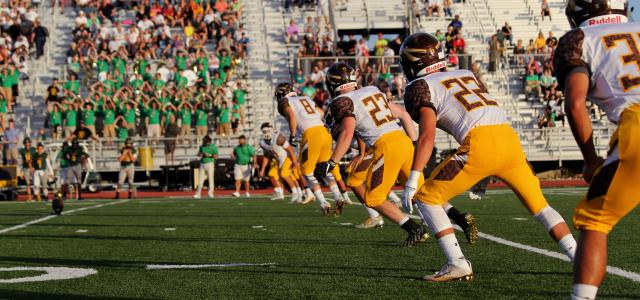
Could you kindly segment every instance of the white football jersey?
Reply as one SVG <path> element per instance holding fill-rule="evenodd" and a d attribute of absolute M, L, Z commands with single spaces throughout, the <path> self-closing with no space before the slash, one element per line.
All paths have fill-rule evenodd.
<path fill-rule="evenodd" d="M 372 147 L 380 137 L 387 133 L 398 130 L 402 130 L 393 116 L 388 104 L 386 97 L 377 87 L 372 86 L 368 86 L 357 90 L 337 96 L 330 104 L 330 110 L 332 115 L 335 120 L 340 120 L 347 116 L 353 116 L 356 120 L 355 134 L 363 140 L 368 147 Z"/>
<path fill-rule="evenodd" d="M 477 80 L 471 71 L 465 70 L 453 70 L 455 71 L 438 72 L 413 80 L 406 88 L 404 99 L 406 109 L 415 121 L 419 123 L 419 112 L 421 108 L 426 107 L 433 108 L 437 116 L 437 127 L 452 135 L 461 145 L 470 130 L 478 126 L 508 124 L 508 119 L 505 111 L 500 108 L 497 103 L 488 93 L 486 87 Z"/>
<path fill-rule="evenodd" d="M 304 133 L 307 129 L 318 126 L 324 126 L 323 120 L 323 114 L 317 109 L 314 101 L 306 96 L 290 96 L 279 100 L 278 107 L 278 111 L 282 114 L 286 107 L 290 107 L 294 113 L 296 121 L 297 131 L 300 133 Z"/>
<path fill-rule="evenodd" d="M 275 132 L 271 140 L 260 139 L 259 145 L 264 151 L 272 154 L 277 160 L 279 166 L 282 166 L 286 159 L 288 155 L 285 149 L 289 147 L 289 143 L 285 140 L 284 144 L 281 146 L 277 144 L 277 141 L 279 134 Z"/>
<path fill-rule="evenodd" d="M 587 71 L 590 78 L 590 87 L 588 93 L 588 99 L 605 111 L 609 120 L 616 125 L 619 121 L 621 112 L 632 104 L 640 103 L 640 23 L 620 23 L 599 25 L 577 28 L 565 34 L 560 40 L 554 55 L 554 68 L 561 88 L 563 88 L 567 75 L 577 67 Z"/>

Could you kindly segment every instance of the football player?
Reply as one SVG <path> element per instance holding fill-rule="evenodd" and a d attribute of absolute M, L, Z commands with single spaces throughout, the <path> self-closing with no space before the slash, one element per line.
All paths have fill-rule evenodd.
<path fill-rule="evenodd" d="M 411 140 L 397 123 L 396 118 L 392 111 L 395 104 L 388 102 L 385 96 L 377 87 L 369 86 L 358 89 L 353 68 L 342 62 L 331 64 L 328 70 L 325 82 L 332 98 L 329 108 L 331 119 L 329 126 L 337 141 L 334 151 L 329 157 L 319 162 L 316 166 L 314 174 L 320 180 L 336 169 L 336 165 L 348 151 L 355 135 L 364 142 L 367 147 L 371 148 L 373 159 L 366 169 L 367 176 L 358 182 L 349 184 L 357 185 L 353 190 L 356 195 L 363 200 L 366 206 L 374 209 L 381 214 L 401 226 L 409 235 L 405 241 L 405 246 L 412 246 L 428 237 L 423 227 L 404 214 L 398 207 L 386 199 L 399 176 L 406 180 L 410 170 L 410 158 L 413 153 L 413 145 Z M 403 123 L 404 127 L 414 126 L 409 118 L 410 124 Z"/>
<path fill-rule="evenodd" d="M 35 158 L 36 154 L 36 149 L 32 146 L 30 138 L 26 137 L 23 141 L 24 148 L 19 150 L 19 154 L 21 158 L 22 164 L 22 175 L 26 183 L 27 193 L 27 201 L 32 201 L 31 186 L 31 182 L 33 177 L 34 169 L 33 159 Z"/>
<path fill-rule="evenodd" d="M 34 193 L 38 202 L 41 202 L 40 190 L 42 190 L 45 201 L 48 201 L 48 190 L 47 188 L 48 176 L 53 173 L 53 170 L 47 153 L 42 143 L 37 143 L 36 153 L 32 161 L 32 165 L 34 169 L 33 175 L 34 189 Z"/>
<path fill-rule="evenodd" d="M 619 221 L 637 206 L 640 200 L 640 190 L 634 185 L 640 175 L 640 87 L 640 24 L 627 22 L 625 7 L 626 1 L 592 0 L 571 0 L 567 2 L 566 14 L 573 29 L 561 38 L 554 55 L 554 67 L 559 84 L 563 88 L 566 99 L 565 108 L 573 134 L 584 158 L 584 179 L 591 184 L 586 197 L 579 202 L 574 212 L 573 220 L 574 226 L 581 231 L 574 267 L 574 273 L 572 299 L 595 299 L 598 288 L 604 278 L 607 259 L 607 244 L 608 234 Z M 586 98 L 605 111 L 610 122 L 618 126 L 610 141 L 610 149 L 606 160 L 599 157 L 594 147 L 592 124 L 586 109 Z"/>
<path fill-rule="evenodd" d="M 284 136 L 278 133 L 274 133 L 273 128 L 270 123 L 265 123 L 260 126 L 263 133 L 263 137 L 258 144 L 271 159 L 272 163 L 268 174 L 270 178 L 273 178 L 271 183 L 275 183 L 274 188 L 276 199 L 284 199 L 284 191 L 279 182 L 279 178 L 287 184 L 291 190 L 291 202 L 301 203 L 303 198 L 303 193 L 296 178 L 296 175 L 299 165 L 292 146 L 288 142 Z M 260 173 L 264 173 L 267 161 L 265 159 Z"/>
<path fill-rule="evenodd" d="M 122 186 L 126 180 L 128 183 L 128 199 L 133 199 L 133 193 L 135 190 L 134 182 L 135 170 L 135 164 L 137 160 L 137 151 L 133 145 L 133 141 L 130 137 L 125 140 L 125 146 L 121 150 L 118 159 L 120 163 L 120 169 L 118 178 L 118 183 L 116 187 L 114 199 L 119 199 Z"/>
<path fill-rule="evenodd" d="M 444 51 L 436 37 L 426 33 L 416 33 L 404 40 L 400 52 L 400 62 L 406 77 L 410 82 L 407 86 L 404 95 L 405 108 L 419 125 L 419 135 L 413 160 L 411 174 L 404 191 L 403 207 L 410 213 L 413 209 L 414 194 L 420 216 L 428 223 L 447 259 L 447 263 L 437 274 L 424 276 L 425 280 L 438 282 L 472 278 L 473 272 L 470 262 L 465 258 L 456 239 L 452 225 L 442 205 L 455 196 L 467 190 L 483 178 L 494 175 L 512 188 L 526 207 L 560 245 L 569 258 L 574 259 L 575 241 L 561 215 L 549 206 L 541 191 L 539 181 L 532 170 L 521 147 L 518 135 L 510 126 L 506 114 L 488 93 L 485 86 L 468 70 L 447 71 Z M 436 126 L 453 136 L 460 145 L 456 153 L 440 163 L 423 185 L 419 185 L 419 178 L 433 150 Z"/>
<path fill-rule="evenodd" d="M 319 202 L 325 216 L 329 214 L 332 206 L 327 202 L 323 194 L 319 180 L 313 176 L 314 170 L 318 162 L 328 160 L 331 154 L 332 141 L 330 135 L 327 131 L 322 120 L 323 116 L 322 112 L 311 99 L 305 96 L 298 96 L 289 83 L 281 83 L 276 87 L 275 96 L 277 102 L 278 112 L 287 120 L 288 128 L 290 133 L 289 142 L 292 145 L 297 145 L 296 136 L 300 130 L 302 136 L 299 157 L 302 174 L 313 191 L 315 197 Z M 327 176 L 327 182 L 336 202 L 336 210 L 341 211 L 344 204 L 340 191 L 336 183 L 336 179 L 341 178 L 338 168 L 329 176 Z"/>

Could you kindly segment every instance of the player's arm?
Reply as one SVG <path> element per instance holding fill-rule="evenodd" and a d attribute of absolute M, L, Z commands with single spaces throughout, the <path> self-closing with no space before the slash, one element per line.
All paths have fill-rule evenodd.
<path fill-rule="evenodd" d="M 291 137 L 295 137 L 297 133 L 296 131 L 297 127 L 297 124 L 294 112 L 293 112 L 292 108 L 287 106 L 283 111 L 282 115 L 284 116 L 287 121 L 289 125 L 290 135 Z"/>
<path fill-rule="evenodd" d="M 298 166 L 298 161 L 295 152 L 294 148 L 286 141 L 285 137 L 280 134 L 278 134 L 278 136 L 276 140 L 276 144 L 284 148 L 284 149 L 287 153 L 288 156 L 292 162 L 293 166 Z"/>
<path fill-rule="evenodd" d="M 419 172 L 421 175 L 432 153 L 435 140 L 436 116 L 434 109 L 424 107 L 419 111 L 420 117 L 419 129 L 420 133 L 416 142 L 412 166 L 412 172 Z"/>
<path fill-rule="evenodd" d="M 589 89 L 590 81 L 588 64 L 582 60 L 584 33 L 581 29 L 576 29 L 567 33 L 560 40 L 554 54 L 554 68 L 559 85 L 564 88 L 565 102 L 565 113 L 567 117 L 575 139 L 583 155 L 585 163 L 584 177 L 589 182 L 593 174 L 603 160 L 597 155 L 593 141 L 593 135 L 592 124 L 586 109 L 586 99 Z"/>
<path fill-rule="evenodd" d="M 259 173 L 259 177 L 263 177 L 266 170 L 266 166 L 267 166 L 271 158 L 268 158 L 267 154 L 265 152 L 265 155 L 261 162 L 260 167 Z"/>
<path fill-rule="evenodd" d="M 345 97 L 340 97 L 335 99 L 330 107 L 332 116 L 334 115 L 335 121 L 339 123 L 341 128 L 339 136 L 336 141 L 336 145 L 331 157 L 330 162 L 338 163 L 349 150 L 354 135 L 356 124 L 353 101 L 349 98 Z"/>
<path fill-rule="evenodd" d="M 417 135 L 413 120 L 407 111 L 401 106 L 390 101 L 388 104 L 392 114 L 394 118 L 397 118 L 401 123 L 406 133 L 413 142 L 417 139 Z"/>
<path fill-rule="evenodd" d="M 604 161 L 597 155 L 593 141 L 593 136 L 592 123 L 589 117 L 586 107 L 586 98 L 589 86 L 589 80 L 588 75 L 583 72 L 574 72 L 568 75 L 565 84 L 564 94 L 566 99 L 565 106 L 565 111 L 574 137 L 583 155 L 585 166 L 583 175 L 586 181 L 590 182 L 594 172 Z"/>

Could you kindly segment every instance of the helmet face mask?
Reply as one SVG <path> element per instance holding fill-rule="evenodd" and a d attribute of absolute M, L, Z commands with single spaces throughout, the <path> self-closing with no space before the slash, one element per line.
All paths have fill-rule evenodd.
<path fill-rule="evenodd" d="M 296 93 L 295 92 L 292 85 L 291 84 L 287 82 L 282 82 L 284 83 L 279 83 L 276 87 L 274 93 L 274 97 L 276 101 L 288 96 L 292 93 Z"/>
<path fill-rule="evenodd" d="M 446 67 L 446 58 L 441 44 L 434 35 L 426 33 L 415 33 L 405 39 L 400 49 L 400 62 L 404 73 L 408 80 L 411 81 L 417 78 L 437 71 Z"/>
<path fill-rule="evenodd" d="M 357 83 L 354 68 L 343 62 L 336 62 L 330 66 L 327 72 L 325 79 L 325 83 L 328 89 L 329 93 L 331 97 L 335 97 L 340 94 L 341 91 L 351 88 L 357 88 Z"/>
<path fill-rule="evenodd" d="M 595 25 L 613 23 L 627 22 L 627 9 L 628 5 L 627 0 L 568 0 L 565 11 L 569 23 L 572 28 L 577 28 L 583 26 Z"/>

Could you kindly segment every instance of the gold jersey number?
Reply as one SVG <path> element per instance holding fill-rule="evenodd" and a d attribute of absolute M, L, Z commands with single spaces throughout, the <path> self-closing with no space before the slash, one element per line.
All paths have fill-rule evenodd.
<path fill-rule="evenodd" d="M 394 120 L 394 118 L 389 107 L 388 102 L 382 93 L 377 93 L 372 95 L 361 100 L 363 105 L 367 110 L 372 119 L 377 127 Z"/>
<path fill-rule="evenodd" d="M 457 101 L 460 102 L 467 111 L 471 111 L 477 108 L 485 106 L 498 106 L 497 102 L 488 98 L 488 90 L 472 76 L 464 76 L 466 77 L 452 78 L 441 82 L 442 85 L 448 90 L 457 85 L 461 90 L 453 94 Z M 469 95 L 474 95 L 480 99 L 479 101 L 470 102 L 468 98 Z M 474 84 L 477 88 L 469 85 Z"/>

